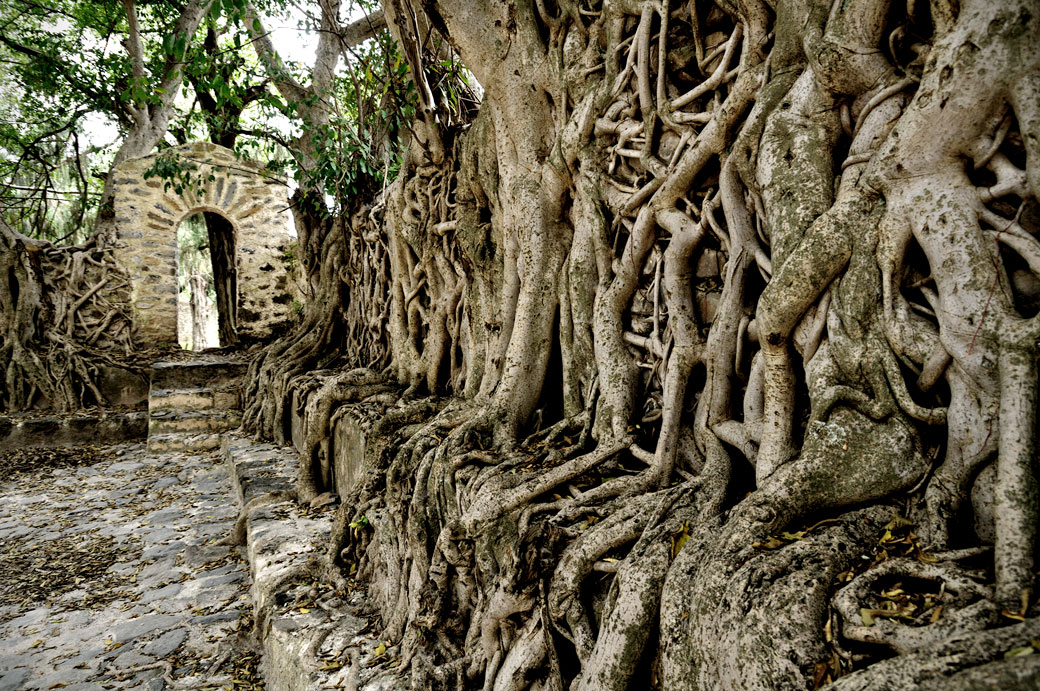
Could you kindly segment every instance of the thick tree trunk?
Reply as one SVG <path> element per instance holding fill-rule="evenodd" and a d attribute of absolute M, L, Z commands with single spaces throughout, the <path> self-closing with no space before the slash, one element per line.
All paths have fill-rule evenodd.
<path fill-rule="evenodd" d="M 235 230 L 231 223 L 222 215 L 206 211 L 203 215 L 207 227 L 210 259 L 211 258 L 216 295 L 219 342 L 220 347 L 227 347 L 235 345 L 238 339 L 237 330 L 237 271 Z"/>
<path fill-rule="evenodd" d="M 191 350 L 202 350 L 212 345 L 207 342 L 206 325 L 208 318 L 209 307 L 206 293 L 207 289 L 205 276 L 195 273 L 190 276 L 189 280 L 192 333 Z"/>
<path fill-rule="evenodd" d="M 1034 631 L 1038 494 L 1036 453 L 1038 232 L 1040 9 L 1027 0 L 896 5 L 882 0 L 684 3 L 639 1 L 502 3 L 392 0 L 384 8 L 421 96 L 412 141 L 397 179 L 371 209 L 343 221 L 351 256 L 313 254 L 317 295 L 335 295 L 346 334 L 389 320 L 386 371 L 348 370 L 372 365 L 344 352 L 348 372 L 311 375 L 321 319 L 310 320 L 307 346 L 283 342 L 269 352 L 292 361 L 256 374 L 254 392 L 277 370 L 279 392 L 262 403 L 284 431 L 286 398 L 295 391 L 308 420 L 301 484 L 305 498 L 323 489 L 318 471 L 337 404 L 383 411 L 370 433 L 365 475 L 341 506 L 329 551 L 332 578 L 353 567 L 369 581 L 385 630 L 417 687 L 492 689 L 739 689 L 908 687 L 917 681 L 968 689 L 981 680 L 1036 680 L 1005 647 Z M 448 126 L 424 26 L 440 32 L 486 90 L 481 112 L 467 128 Z M 360 254 L 388 273 L 385 283 L 344 278 L 338 270 Z M 396 401 L 381 374 L 406 388 Z"/>

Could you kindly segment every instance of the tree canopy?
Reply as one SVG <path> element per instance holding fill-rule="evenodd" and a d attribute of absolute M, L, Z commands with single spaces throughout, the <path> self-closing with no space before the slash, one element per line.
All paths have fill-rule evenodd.
<path fill-rule="evenodd" d="M 160 2 L 40 2 L 19 0 L 1 9 L 0 50 L 4 56 L 4 121 L 0 134 L 4 219 L 27 234 L 43 238 L 86 239 L 101 202 L 107 170 L 121 158 L 147 153 L 153 148 L 204 138 L 238 150 L 245 157 L 268 160 L 275 169 L 324 188 L 326 183 L 334 201 L 355 194 L 355 178 L 380 180 L 398 165 L 400 137 L 414 107 L 402 61 L 380 22 L 363 34 L 357 28 L 322 58 L 327 64 L 318 68 L 335 75 L 307 98 L 295 91 L 287 100 L 276 87 L 278 81 L 309 84 L 311 67 L 290 61 L 266 62 L 253 44 L 270 42 L 263 22 L 298 21 L 301 32 L 322 32 L 321 11 L 291 14 L 291 3 L 224 0 L 179 4 Z M 332 116 L 309 120 L 315 98 L 324 101 Z M 320 143 L 320 154 L 305 154 L 298 144 L 314 136 Z M 365 13 L 366 7 L 350 4 L 342 13 Z M 310 157 L 317 159 L 313 166 L 297 165 Z"/>
<path fill-rule="evenodd" d="M 1040 306 L 1040 10 L 1035 1 L 743 0 L 385 0 L 379 7 L 324 0 L 308 6 L 317 39 L 311 64 L 292 66 L 270 36 L 271 16 L 286 7 L 239 0 L 79 3 L 14 1 L 0 11 L 5 74 L 14 78 L 4 106 L 28 124 L 2 130 L 8 178 L 5 214 L 3 254 L 19 299 L 3 315 L 6 404 L 21 405 L 89 360 L 55 301 L 62 338 L 38 326 L 48 292 L 39 288 L 39 248 L 27 234 L 60 235 L 73 222 L 45 222 L 41 204 L 64 184 L 98 214 L 87 252 L 100 265 L 114 238 L 106 187 L 84 172 L 76 134 L 88 113 L 101 113 L 119 126 L 120 142 L 107 165 L 200 135 L 273 159 L 294 179 L 292 205 L 306 302 L 292 331 L 255 352 L 246 386 L 244 428 L 257 436 L 297 444 L 302 458 L 295 497 L 306 504 L 328 490 L 343 495 L 321 576 L 336 586 L 367 584 L 385 639 L 400 650 L 399 668 L 359 670 L 365 678 L 409 674 L 413 687 L 440 689 L 691 689 L 1036 687 L 1039 626 L 1035 557 L 1040 510 L 1036 434 Z M 368 439 L 356 482 L 337 485 L 332 430 L 349 412 Z M 70 367 L 59 372 L 40 363 L 40 343 L 60 343 Z M 69 52 L 71 38 L 58 26 L 82 32 L 85 49 Z M 69 406 L 89 382 L 64 388 Z"/>

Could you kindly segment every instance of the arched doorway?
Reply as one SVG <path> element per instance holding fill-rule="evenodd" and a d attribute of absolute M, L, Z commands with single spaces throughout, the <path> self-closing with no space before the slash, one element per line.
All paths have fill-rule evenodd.
<path fill-rule="evenodd" d="M 234 228 L 228 220 L 216 212 L 203 212 L 187 216 L 177 228 L 178 343 L 182 349 L 196 351 L 222 346 L 234 345 L 237 335 L 235 326 L 237 290 L 234 245 Z"/>
<path fill-rule="evenodd" d="M 293 298 L 290 272 L 294 238 L 285 181 L 257 164 L 237 159 L 233 152 L 211 143 L 193 143 L 122 163 L 116 170 L 114 208 L 118 240 L 117 257 L 129 271 L 133 285 L 134 342 L 161 346 L 178 342 L 178 250 L 177 229 L 185 218 L 198 214 L 205 220 L 208 248 L 212 261 L 220 338 L 223 345 L 266 338 L 290 320 Z M 144 178 L 161 156 L 166 167 L 173 163 L 188 174 L 175 184 L 157 177 Z"/>

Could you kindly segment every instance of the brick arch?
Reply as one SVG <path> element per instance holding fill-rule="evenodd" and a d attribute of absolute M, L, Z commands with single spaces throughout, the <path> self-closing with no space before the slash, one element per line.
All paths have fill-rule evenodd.
<path fill-rule="evenodd" d="M 114 178 L 114 209 L 118 242 L 117 257 L 131 274 L 133 293 L 134 342 L 141 344 L 172 343 L 177 342 L 177 228 L 185 218 L 200 212 L 216 212 L 229 220 L 236 234 L 237 302 L 239 335 L 249 338 L 263 338 L 290 319 L 291 283 L 283 257 L 295 240 L 290 233 L 292 222 L 284 179 L 271 175 L 255 163 L 236 158 L 232 151 L 211 143 L 196 142 L 165 150 L 162 155 L 173 155 L 196 167 L 191 176 L 202 181 L 199 189 L 186 189 L 180 194 L 157 177 L 145 179 L 143 174 L 154 165 L 158 153 L 126 161 L 117 167 Z"/>

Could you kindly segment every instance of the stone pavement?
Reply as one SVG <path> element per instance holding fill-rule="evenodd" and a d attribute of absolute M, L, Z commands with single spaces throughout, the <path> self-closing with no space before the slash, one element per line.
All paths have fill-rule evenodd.
<path fill-rule="evenodd" d="M 0 478 L 0 691 L 19 689 L 91 689 L 258 688 L 247 666 L 258 657 L 253 649 L 249 570 L 236 549 L 216 543 L 230 532 L 238 510 L 220 453 L 149 453 L 143 443 L 124 443 L 102 448 L 102 460 L 92 465 Z"/>

